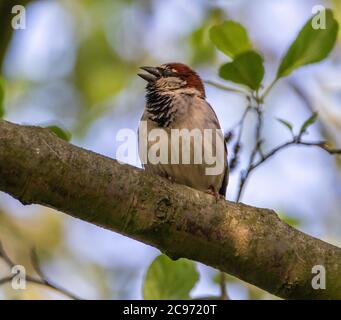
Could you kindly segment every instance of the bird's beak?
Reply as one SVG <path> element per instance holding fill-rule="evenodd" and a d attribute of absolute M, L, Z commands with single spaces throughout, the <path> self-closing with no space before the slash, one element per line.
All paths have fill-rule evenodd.
<path fill-rule="evenodd" d="M 161 77 L 161 74 L 158 68 L 156 67 L 149 67 L 145 66 L 139 68 L 149 73 L 146 74 L 144 73 L 138 73 L 138 77 L 139 75 L 140 77 L 148 82 L 152 82 L 156 80 Z"/>

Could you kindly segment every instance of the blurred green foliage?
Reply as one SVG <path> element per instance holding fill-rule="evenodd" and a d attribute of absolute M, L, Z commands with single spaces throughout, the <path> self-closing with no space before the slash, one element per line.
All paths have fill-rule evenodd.
<path fill-rule="evenodd" d="M 216 8 L 214 8 L 210 10 L 209 9 L 206 16 L 203 20 L 201 24 L 190 33 L 188 41 L 191 47 L 190 56 L 191 65 L 195 66 L 208 64 L 213 63 L 216 57 L 216 52 L 209 37 L 209 30 L 211 26 L 216 24 L 222 21 L 223 17 L 223 10 Z"/>
<path fill-rule="evenodd" d="M 195 267 L 195 262 L 185 259 L 181 259 L 174 261 L 165 255 L 159 255 L 151 264 L 146 274 L 143 290 L 143 295 L 145 299 L 190 299 L 190 292 L 199 279 L 199 275 Z"/>

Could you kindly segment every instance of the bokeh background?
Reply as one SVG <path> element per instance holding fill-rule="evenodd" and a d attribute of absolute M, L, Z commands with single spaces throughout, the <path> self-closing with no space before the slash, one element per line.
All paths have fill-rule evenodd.
<path fill-rule="evenodd" d="M 311 15 L 313 6 L 319 4 L 333 8 L 341 23 L 341 1 L 295 0 L 167 0 L 35 0 L 2 0 L 0 4 L 0 60 L 3 76 L 6 82 L 5 119 L 16 123 L 46 126 L 53 124 L 64 128 L 72 134 L 72 143 L 114 158 L 119 144 L 114 137 L 121 128 L 136 129 L 144 107 L 144 81 L 136 76 L 139 66 L 160 64 L 173 61 L 183 62 L 195 68 L 205 80 L 220 81 L 217 76 L 218 66 L 227 59 L 214 49 L 208 38 L 209 27 L 226 19 L 237 20 L 247 27 L 254 44 L 263 54 L 266 62 L 266 84 L 271 81 L 281 58 L 300 29 Z M 0 192 L 0 238 L 12 259 L 26 267 L 33 274 L 29 254 L 31 247 L 36 247 L 45 274 L 55 282 L 86 299 L 140 299 L 143 278 L 148 266 L 159 252 L 154 248 L 75 219 L 56 211 L 36 205 L 24 206 L 10 196 Z M 255 171 L 248 184 L 242 201 L 251 205 L 272 208 L 281 213 L 289 222 L 305 232 L 336 245 L 341 245 L 341 161 L 318 149 L 294 147 L 283 152 Z M 266 101 L 264 137 L 266 150 L 289 139 L 288 131 L 275 120 L 279 117 L 289 120 L 298 128 L 315 109 L 320 115 L 318 123 L 309 129 L 311 140 L 324 139 L 341 148 L 341 37 L 338 44 L 329 58 L 322 63 L 305 67 L 278 83 Z M 207 98 L 214 108 L 224 130 L 228 130 L 238 121 L 246 106 L 244 97 L 207 86 Z M 0 287 L 0 299 L 65 299 L 64 295 L 30 284 L 25 291 L 16 291 L 8 285 Z M 273 296 L 231 277 L 228 283 L 228 293 L 232 299 L 269 299 Z M 201 278 L 191 294 L 195 297 L 219 294 L 219 286 L 213 281 L 217 271 L 198 263 Z M 26 29 L 14 31 L 11 27 L 11 6 L 21 2 L 26 5 Z M 243 139 L 245 157 L 254 138 L 254 117 L 249 115 Z M 239 174 L 237 169 L 232 175 L 228 190 L 228 198 L 234 200 Z M 0 260 L 0 278 L 10 272 Z M 136 157 L 128 160 L 133 165 L 140 166 Z M 239 169 L 246 165 L 243 157 Z"/>

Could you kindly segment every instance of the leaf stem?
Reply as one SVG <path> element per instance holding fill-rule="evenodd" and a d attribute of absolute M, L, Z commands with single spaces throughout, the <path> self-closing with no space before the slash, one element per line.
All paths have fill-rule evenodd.
<path fill-rule="evenodd" d="M 237 93 L 242 94 L 248 96 L 250 95 L 250 93 L 242 89 L 235 88 L 226 86 L 213 81 L 207 80 L 206 80 L 203 82 L 209 85 L 213 86 L 219 89 L 221 89 L 225 91 Z"/>
<path fill-rule="evenodd" d="M 260 101 L 263 102 L 265 98 L 269 93 L 276 83 L 277 83 L 278 79 L 277 77 L 276 77 L 265 90 L 260 98 Z"/>

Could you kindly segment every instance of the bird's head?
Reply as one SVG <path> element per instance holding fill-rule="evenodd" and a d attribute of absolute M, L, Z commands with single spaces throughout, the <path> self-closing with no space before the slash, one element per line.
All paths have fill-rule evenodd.
<path fill-rule="evenodd" d="M 147 91 L 156 91 L 162 93 L 186 93 L 198 95 L 204 98 L 205 96 L 205 91 L 204 86 L 200 78 L 197 73 L 187 66 L 183 64 L 179 63 L 169 63 L 156 67 L 142 67 L 140 68 L 148 73 L 139 73 L 138 75 L 142 78 L 148 82 L 147 87 Z"/>

